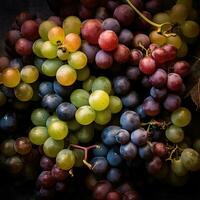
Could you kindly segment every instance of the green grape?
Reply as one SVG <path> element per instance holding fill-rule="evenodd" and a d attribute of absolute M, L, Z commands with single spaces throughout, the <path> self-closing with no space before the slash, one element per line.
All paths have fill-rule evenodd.
<path fill-rule="evenodd" d="M 199 138 L 195 140 L 193 146 L 194 149 L 199 153 L 200 153 L 200 139 Z"/>
<path fill-rule="evenodd" d="M 48 132 L 51 137 L 56 140 L 61 140 L 65 138 L 68 134 L 68 127 L 66 123 L 66 122 L 59 120 L 55 121 L 54 121 L 49 124 L 48 128 Z"/>
<path fill-rule="evenodd" d="M 108 95 L 105 91 L 101 90 L 97 90 L 93 92 L 92 92 L 89 98 L 89 103 L 92 108 L 97 111 L 101 111 L 107 108 L 109 104 L 109 97 Z"/>
<path fill-rule="evenodd" d="M 76 135 L 72 134 L 70 134 L 68 140 L 70 145 L 71 144 L 78 144 L 79 142 L 79 141 Z"/>
<path fill-rule="evenodd" d="M 187 5 L 181 4 L 175 4 L 172 8 L 170 14 L 171 21 L 174 23 L 178 23 L 180 24 L 184 22 L 187 18 L 189 14 L 188 9 L 186 6 Z"/>
<path fill-rule="evenodd" d="M 41 49 L 44 42 L 42 39 L 37 39 L 39 40 L 36 40 L 33 44 L 32 48 L 35 55 L 41 58 L 43 58 L 44 57 L 41 52 Z"/>
<path fill-rule="evenodd" d="M 171 120 L 173 124 L 179 127 L 184 127 L 188 125 L 191 121 L 192 116 L 191 115 L 190 111 L 186 108 L 185 107 L 181 107 L 179 108 L 173 112 L 171 116 Z"/>
<path fill-rule="evenodd" d="M 73 33 L 80 34 L 81 26 L 81 22 L 79 18 L 75 16 L 70 16 L 66 18 L 63 22 L 63 28 L 65 32 L 66 35 L 70 33 Z"/>
<path fill-rule="evenodd" d="M 70 98 L 71 103 L 77 107 L 78 108 L 82 106 L 89 105 L 89 96 L 90 96 L 88 92 L 82 89 L 77 89 L 75 90 L 71 93 Z"/>
<path fill-rule="evenodd" d="M 183 42 L 180 48 L 178 49 L 177 53 L 177 57 L 185 57 L 187 55 L 188 51 L 188 46 L 186 42 Z"/>
<path fill-rule="evenodd" d="M 92 89 L 92 87 L 94 80 L 97 78 L 95 76 L 91 76 L 86 80 L 84 81 L 82 86 L 84 90 L 88 91 L 89 93 Z"/>
<path fill-rule="evenodd" d="M 68 61 L 69 65 L 73 67 L 75 69 L 80 69 L 84 68 L 87 64 L 87 57 L 84 53 L 80 51 L 76 51 L 76 52 L 69 54 Z"/>
<path fill-rule="evenodd" d="M 73 153 L 75 157 L 75 162 L 74 166 L 77 167 L 81 167 L 85 164 L 83 163 L 84 155 L 84 151 L 80 149 L 75 149 L 74 148 Z"/>
<path fill-rule="evenodd" d="M 17 153 L 16 152 L 14 148 L 15 140 L 11 139 L 8 139 L 4 140 L 1 144 L 0 148 L 0 152 L 5 156 L 8 157 L 13 156 Z"/>
<path fill-rule="evenodd" d="M 70 170 L 72 167 L 73 169 L 73 167 L 75 163 L 75 157 L 73 151 L 72 151 L 68 149 L 64 149 L 62 150 L 57 154 L 56 159 L 56 165 L 61 169 L 66 170 Z"/>
<path fill-rule="evenodd" d="M 72 120 L 67 122 L 68 124 L 68 126 L 69 130 L 74 131 L 76 131 L 80 129 L 81 127 L 81 125 L 74 119 Z"/>
<path fill-rule="evenodd" d="M 58 152 L 62 150 L 64 147 L 64 141 L 62 140 L 54 140 L 53 138 L 49 137 L 44 143 L 43 148 L 44 154 L 49 157 L 54 158 L 57 156 Z"/>
<path fill-rule="evenodd" d="M 111 111 L 109 110 L 111 109 L 106 109 L 102 111 L 96 111 L 96 116 L 95 121 L 97 124 L 104 125 L 108 123 L 109 122 L 110 122 L 112 115 Z"/>
<path fill-rule="evenodd" d="M 24 66 L 21 71 L 20 73 L 21 75 L 21 79 L 26 83 L 31 83 L 35 82 L 38 78 L 39 77 L 39 73 L 36 67 L 32 65 L 26 65 L 28 66 Z"/>
<path fill-rule="evenodd" d="M 47 76 L 52 76 L 50 77 L 56 76 L 56 73 L 59 67 L 62 66 L 63 62 L 58 59 L 47 59 L 47 60 L 43 62 L 42 67 L 42 72 Z"/>
<path fill-rule="evenodd" d="M 77 74 L 75 69 L 74 69 L 70 66 L 66 64 L 67 65 L 63 65 L 57 70 L 56 77 L 57 81 L 62 85 L 65 86 L 69 86 L 73 84 L 76 80 L 77 78 Z"/>
<path fill-rule="evenodd" d="M 97 90 L 102 90 L 106 92 L 108 94 L 110 94 L 112 88 L 111 83 L 111 82 L 107 77 L 101 76 L 97 78 L 93 81 L 92 88 L 92 92 L 96 91 Z"/>
<path fill-rule="evenodd" d="M 149 36 L 151 43 L 154 43 L 160 46 L 161 46 L 167 43 L 167 38 L 163 35 L 160 34 L 156 31 L 152 31 L 149 35 Z"/>
<path fill-rule="evenodd" d="M 76 71 L 77 73 L 77 80 L 80 81 L 84 81 L 88 79 L 90 75 L 90 71 L 89 67 L 85 66 L 87 67 L 85 67 L 82 69 Z"/>
<path fill-rule="evenodd" d="M 194 21 L 188 20 L 186 21 L 181 25 L 181 29 L 184 36 L 190 38 L 194 38 L 198 36 L 200 31 L 200 28 L 198 23 Z"/>
<path fill-rule="evenodd" d="M 28 101 L 32 99 L 33 95 L 33 90 L 31 86 L 31 85 L 22 82 L 22 83 L 19 84 L 14 90 L 15 96 L 16 96 L 18 100 L 23 101 Z"/>
<path fill-rule="evenodd" d="M 188 174 L 184 176 L 178 176 L 172 171 L 171 171 L 166 178 L 168 179 L 169 183 L 173 186 L 179 187 L 185 185 L 187 182 L 188 178 Z"/>
<path fill-rule="evenodd" d="M 65 35 L 64 31 L 61 27 L 57 26 L 56 26 L 52 28 L 48 31 L 48 38 L 51 43 L 55 45 L 59 45 L 62 44 L 63 40 L 64 42 Z"/>
<path fill-rule="evenodd" d="M 186 169 L 190 171 L 196 171 L 200 169 L 200 156 L 198 152 L 193 149 L 189 148 L 186 149 L 185 148 L 181 154 L 181 158 L 180 156 L 181 161 Z"/>
<path fill-rule="evenodd" d="M 37 126 L 33 128 L 32 128 L 29 133 L 29 139 L 32 143 L 36 145 L 40 145 L 44 144 L 44 143 L 48 138 L 49 137 L 48 132 L 46 127 L 42 126 Z"/>
<path fill-rule="evenodd" d="M 46 127 L 50 127 L 49 126 L 52 122 L 59 121 L 59 118 L 57 116 L 53 115 L 49 117 L 48 117 L 46 121 Z"/>
<path fill-rule="evenodd" d="M 75 114 L 75 117 L 78 123 L 80 123 L 82 125 L 88 125 L 92 123 L 95 119 L 96 114 L 94 110 L 89 106 L 82 106 L 79 108 L 78 109 Z"/>
<path fill-rule="evenodd" d="M 181 160 L 179 159 L 180 160 L 173 159 L 171 163 L 171 170 L 178 176 L 183 176 L 187 175 L 188 171 L 184 166 Z"/>
<path fill-rule="evenodd" d="M 173 143 L 180 143 L 184 138 L 184 133 L 183 129 L 174 125 L 170 125 L 172 126 L 168 127 L 165 133 L 167 139 Z"/>
<path fill-rule="evenodd" d="M 1 90 L 0 93 L 0 106 L 6 105 L 4 104 L 7 102 L 7 98 L 3 92 Z"/>
<path fill-rule="evenodd" d="M 164 12 L 162 12 L 155 14 L 153 17 L 153 22 L 160 24 L 167 23 L 165 22 L 170 22 L 171 20 L 169 14 Z"/>
<path fill-rule="evenodd" d="M 69 53 L 66 49 L 59 48 L 57 51 L 57 55 L 60 60 L 65 61 L 68 59 Z"/>
<path fill-rule="evenodd" d="M 50 29 L 56 26 L 56 25 L 53 21 L 47 20 L 45 21 L 44 21 L 40 24 L 39 29 L 39 34 L 41 38 L 45 41 L 49 40 L 48 39 L 48 33 Z"/>
<path fill-rule="evenodd" d="M 31 115 L 31 119 L 32 123 L 36 126 L 45 126 L 46 124 L 47 119 L 49 118 L 49 114 L 45 109 L 41 108 L 38 108 L 34 110 Z"/>
<path fill-rule="evenodd" d="M 42 46 L 41 48 L 41 52 L 44 57 L 48 59 L 53 59 L 57 57 L 57 46 L 53 44 L 49 41 L 45 41 Z"/>
<path fill-rule="evenodd" d="M 77 137 L 79 142 L 82 143 L 86 144 L 92 141 L 92 140 L 94 136 L 94 129 L 93 125 L 89 125 L 87 126 L 83 126 L 77 133 L 76 131 L 76 135 Z"/>
<path fill-rule="evenodd" d="M 116 96 L 110 96 L 109 99 L 109 108 L 112 114 L 113 113 L 115 114 L 121 111 L 122 107 L 122 103 L 120 98 Z"/>
<path fill-rule="evenodd" d="M 178 49 L 182 46 L 182 40 L 179 35 L 175 35 L 177 36 L 171 36 L 167 38 L 167 43 L 173 45 Z"/>
<path fill-rule="evenodd" d="M 4 68 L 2 75 L 2 81 L 3 85 L 7 87 L 12 88 L 16 87 L 20 82 L 20 73 L 18 69 L 9 67 L 5 69 Z"/>
<path fill-rule="evenodd" d="M 177 0 L 176 3 L 177 4 L 182 4 L 186 6 L 188 10 L 192 9 L 193 0 Z"/>

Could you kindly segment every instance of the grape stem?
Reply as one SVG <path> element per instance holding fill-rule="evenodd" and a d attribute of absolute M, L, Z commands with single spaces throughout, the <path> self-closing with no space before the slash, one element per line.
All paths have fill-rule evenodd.
<path fill-rule="evenodd" d="M 161 129 L 166 129 L 166 127 L 167 127 L 172 123 L 170 122 L 166 123 L 168 122 L 164 121 L 159 122 L 161 121 L 152 120 L 151 121 L 146 123 L 142 123 L 141 126 L 148 126 L 146 125 L 151 126 L 157 126 L 163 128 Z"/>
<path fill-rule="evenodd" d="M 88 154 L 89 150 L 100 147 L 98 145 L 94 145 L 87 147 L 80 146 L 78 145 L 72 144 L 69 146 L 77 149 L 80 149 L 84 151 L 84 155 L 83 162 L 89 169 L 92 169 L 92 165 L 87 161 L 88 159 Z"/>

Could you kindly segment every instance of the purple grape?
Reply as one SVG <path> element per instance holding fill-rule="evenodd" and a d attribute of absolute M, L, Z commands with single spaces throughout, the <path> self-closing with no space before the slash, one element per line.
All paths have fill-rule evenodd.
<path fill-rule="evenodd" d="M 126 77 L 127 75 L 128 79 L 135 81 L 139 79 L 141 74 L 141 73 L 138 67 L 129 67 L 126 72 Z"/>
<path fill-rule="evenodd" d="M 110 165 L 114 167 L 116 167 L 120 165 L 122 161 L 122 159 L 120 155 L 119 153 L 118 155 L 117 151 L 116 153 L 114 149 L 113 149 L 109 150 L 109 151 L 107 155 L 107 160 L 109 164 Z"/>
<path fill-rule="evenodd" d="M 112 168 L 107 172 L 107 176 L 106 176 L 108 181 L 113 182 L 111 183 L 115 183 L 119 182 L 122 176 L 122 172 L 117 168 Z"/>
<path fill-rule="evenodd" d="M 164 108 L 168 111 L 172 112 L 179 108 L 181 104 L 181 99 L 178 95 L 172 94 L 168 94 L 164 102 L 163 103 Z"/>
<path fill-rule="evenodd" d="M 143 57 L 143 53 L 141 51 L 137 49 L 133 49 L 131 52 L 130 57 L 130 63 L 133 65 L 138 65 L 140 61 Z"/>
<path fill-rule="evenodd" d="M 106 52 L 102 50 L 101 50 L 99 51 L 98 51 L 95 57 L 95 61 L 97 66 L 102 69 L 107 69 L 111 67 L 113 63 L 113 59 L 111 54 Z"/>
<path fill-rule="evenodd" d="M 123 29 L 120 33 L 119 38 L 119 42 L 125 45 L 130 47 L 132 45 L 133 37 L 133 33 L 128 29 Z"/>
<path fill-rule="evenodd" d="M 52 159 L 45 156 L 43 156 L 40 160 L 40 166 L 43 170 L 47 171 L 52 169 L 53 166 L 55 161 Z"/>
<path fill-rule="evenodd" d="M 105 30 L 111 30 L 115 32 L 117 34 L 119 34 L 120 30 L 120 25 L 118 21 L 116 19 L 112 18 L 108 18 L 104 20 L 102 24 L 102 28 Z"/>
<path fill-rule="evenodd" d="M 148 133 L 145 129 L 141 128 L 134 130 L 131 134 L 131 140 L 134 144 L 138 146 L 142 146 L 146 144 L 148 139 Z"/>
<path fill-rule="evenodd" d="M 130 89 L 130 81 L 124 76 L 120 76 L 116 77 L 113 81 L 114 87 L 115 92 L 120 95 L 124 95 L 128 93 Z"/>
<path fill-rule="evenodd" d="M 158 157 L 154 157 L 151 162 L 150 161 L 147 165 L 147 169 L 150 174 L 154 175 L 158 173 L 162 167 L 163 163 L 161 159 Z"/>
<path fill-rule="evenodd" d="M 123 129 L 120 129 L 115 137 L 117 142 L 120 144 L 127 144 L 130 140 L 130 134 L 127 130 Z"/>
<path fill-rule="evenodd" d="M 137 106 L 139 102 L 139 98 L 138 94 L 134 91 L 131 92 L 127 95 L 122 98 L 122 102 L 125 107 L 128 108 L 133 108 Z"/>
<path fill-rule="evenodd" d="M 146 144 L 146 145 L 139 148 L 139 155 L 142 159 L 147 160 L 151 160 L 153 156 L 153 154 L 150 146 L 148 145 L 150 144 Z"/>
<path fill-rule="evenodd" d="M 161 69 L 157 69 L 154 74 L 151 75 L 149 79 L 149 80 L 152 85 L 153 86 L 157 88 L 161 88 L 165 86 L 167 82 L 167 74 L 165 70 Z"/>
<path fill-rule="evenodd" d="M 103 174 L 107 171 L 108 167 L 108 163 L 106 159 L 103 157 L 96 157 L 94 158 L 93 158 L 91 162 L 93 166 L 92 169 L 92 171 L 96 174 Z"/>
<path fill-rule="evenodd" d="M 148 36 L 147 35 L 142 33 L 139 33 L 135 35 L 133 41 L 133 46 L 136 47 L 137 47 L 141 44 L 143 47 L 148 48 L 150 44 L 150 40 Z"/>
<path fill-rule="evenodd" d="M 132 160 L 136 157 L 137 153 L 137 147 L 132 143 L 130 142 L 124 145 L 121 145 L 120 148 L 120 153 L 124 159 L 128 160 Z"/>
<path fill-rule="evenodd" d="M 158 89 L 154 87 L 153 86 L 150 90 L 150 95 L 157 101 L 163 100 L 166 96 L 167 94 L 167 89 L 165 88 Z"/>

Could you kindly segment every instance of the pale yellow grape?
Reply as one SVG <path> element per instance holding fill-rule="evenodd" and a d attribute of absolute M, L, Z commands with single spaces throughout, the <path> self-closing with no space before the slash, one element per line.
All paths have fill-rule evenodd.
<path fill-rule="evenodd" d="M 181 28 L 183 35 L 189 38 L 194 38 L 198 36 L 200 31 L 200 28 L 198 23 L 194 21 L 188 20 L 189 21 L 185 21 L 181 26 Z"/>
<path fill-rule="evenodd" d="M 180 48 L 182 44 L 182 40 L 179 35 L 175 35 L 177 36 L 171 36 L 167 38 L 167 43 L 173 45 L 178 49 Z"/>
<path fill-rule="evenodd" d="M 153 17 L 153 22 L 160 24 L 168 22 L 172 21 L 171 20 L 169 14 L 164 12 L 162 12 L 155 14 Z"/>

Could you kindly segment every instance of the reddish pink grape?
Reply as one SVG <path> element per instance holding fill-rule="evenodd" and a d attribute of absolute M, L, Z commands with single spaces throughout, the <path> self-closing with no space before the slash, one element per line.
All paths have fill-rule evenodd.
<path fill-rule="evenodd" d="M 147 169 L 149 173 L 154 175 L 158 173 L 162 167 L 163 164 L 161 159 L 158 157 L 154 157 L 152 161 L 149 163 L 148 162 Z"/>
<path fill-rule="evenodd" d="M 157 44 L 151 43 L 149 46 L 149 49 L 152 53 L 155 49 L 159 48 L 159 45 Z"/>
<path fill-rule="evenodd" d="M 188 75 L 190 71 L 190 64 L 188 62 L 184 61 L 177 61 L 173 66 L 173 72 L 178 74 L 182 77 L 184 77 Z"/>
<path fill-rule="evenodd" d="M 142 58 L 139 63 L 139 68 L 141 71 L 143 73 L 147 75 L 149 75 L 153 74 L 156 70 L 156 64 L 155 60 L 151 57 L 149 56 L 145 56 L 147 57 Z"/>
<path fill-rule="evenodd" d="M 95 57 L 95 61 L 97 66 L 102 69 L 107 69 L 111 67 L 113 63 L 113 58 L 111 54 L 102 50 L 98 51 Z"/>
<path fill-rule="evenodd" d="M 150 44 L 150 40 L 148 36 L 147 35 L 142 33 L 139 33 L 135 35 L 133 39 L 133 46 L 136 47 L 137 47 L 141 44 L 143 47 L 148 48 Z"/>
<path fill-rule="evenodd" d="M 59 168 L 55 165 L 54 165 L 51 171 L 52 176 L 58 181 L 62 181 L 66 179 L 68 175 L 67 171 L 65 170 L 63 170 Z"/>
<path fill-rule="evenodd" d="M 156 70 L 155 73 L 154 73 L 150 76 L 149 80 L 152 85 L 153 86 L 157 88 L 161 88 L 165 86 L 166 85 L 168 76 L 166 71 L 162 69 L 161 70 L 160 68 Z"/>
<path fill-rule="evenodd" d="M 180 75 L 175 73 L 172 73 L 168 74 L 167 86 L 169 90 L 174 91 L 180 91 L 182 89 L 183 81 Z"/>
<path fill-rule="evenodd" d="M 19 38 L 21 39 L 18 39 L 15 45 L 15 49 L 18 54 L 22 56 L 31 55 L 32 53 L 32 47 L 33 43 L 30 41 L 24 38 Z"/>
<path fill-rule="evenodd" d="M 87 40 L 89 43 L 94 44 L 98 44 L 98 41 L 99 37 L 103 30 L 101 25 L 102 25 L 100 21 L 96 19 L 91 19 L 87 20 L 87 21 L 83 23 L 81 30 L 81 32 L 83 39 Z"/>
<path fill-rule="evenodd" d="M 16 21 L 19 26 L 21 26 L 26 20 L 30 20 L 34 18 L 33 17 L 31 13 L 26 12 L 23 12 L 19 13 L 16 17 Z"/>
<path fill-rule="evenodd" d="M 172 112 L 179 108 L 181 104 L 181 99 L 178 95 L 172 94 L 168 94 L 164 102 L 163 103 L 164 108 L 168 111 Z"/>
<path fill-rule="evenodd" d="M 127 191 L 123 196 L 123 199 L 121 200 L 140 200 L 140 198 L 137 192 L 132 190 L 129 190 L 131 191 Z"/>
<path fill-rule="evenodd" d="M 144 9 L 143 8 L 143 4 L 142 0 L 130 0 L 133 5 L 140 10 Z"/>
<path fill-rule="evenodd" d="M 113 53 L 114 60 L 118 63 L 125 63 L 129 61 L 130 56 L 130 52 L 129 48 L 122 44 L 119 44 L 117 48 Z"/>
<path fill-rule="evenodd" d="M 133 49 L 132 51 L 131 49 L 130 59 L 130 63 L 133 65 L 138 65 L 140 61 L 143 57 L 143 55 L 141 51 L 137 49 Z"/>
<path fill-rule="evenodd" d="M 144 101 L 142 106 L 145 113 L 147 115 L 152 117 L 157 116 L 160 112 L 160 104 L 157 102 L 151 97 L 147 97 Z"/>
<path fill-rule="evenodd" d="M 167 56 L 167 52 L 162 48 L 156 48 L 152 53 L 152 57 L 153 57 L 157 64 L 157 65 L 164 64 L 166 61 Z"/>
<path fill-rule="evenodd" d="M 170 44 L 167 44 L 162 47 L 167 53 L 166 59 L 167 57 L 166 61 L 172 61 L 176 58 L 177 54 L 177 50 L 175 46 L 174 48 L 174 46 Z"/>
<path fill-rule="evenodd" d="M 107 31 L 102 32 L 99 37 L 98 42 L 99 45 L 103 50 L 108 51 L 112 51 L 117 48 L 118 44 L 118 38 L 115 32 L 110 30 L 105 30 Z"/>
<path fill-rule="evenodd" d="M 34 20 L 28 20 L 24 22 L 21 27 L 21 32 L 23 36 L 24 37 L 30 40 L 36 40 L 39 36 L 38 30 L 39 26 Z"/>
<path fill-rule="evenodd" d="M 121 200 L 121 196 L 120 193 L 119 193 L 115 191 L 112 191 L 108 193 L 106 197 L 106 200 Z"/>
<path fill-rule="evenodd" d="M 165 88 L 157 89 L 159 88 L 152 87 L 150 91 L 150 95 L 157 101 L 163 100 L 163 97 L 164 99 L 167 94 L 167 89 Z"/>
<path fill-rule="evenodd" d="M 167 146 L 163 143 L 158 142 L 154 144 L 153 147 L 153 153 L 157 156 L 162 157 L 166 157 L 168 154 L 168 150 Z"/>

